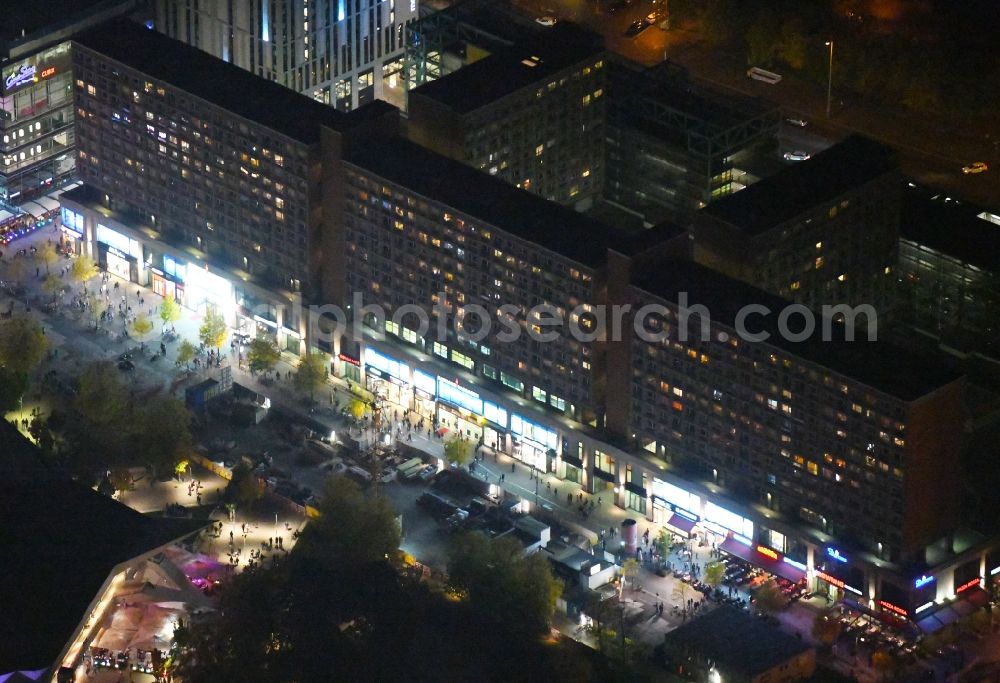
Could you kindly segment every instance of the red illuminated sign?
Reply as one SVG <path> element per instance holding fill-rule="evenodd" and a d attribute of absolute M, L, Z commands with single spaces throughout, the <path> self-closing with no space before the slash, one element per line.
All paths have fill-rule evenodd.
<path fill-rule="evenodd" d="M 963 592 L 971 588 L 979 585 L 981 579 L 977 577 L 963 584 L 956 589 L 956 594 Z"/>
<path fill-rule="evenodd" d="M 758 545 L 756 548 L 757 552 L 773 560 L 778 560 L 779 556 L 777 552 L 771 549 L 761 545 Z"/>
<path fill-rule="evenodd" d="M 360 366 L 360 361 L 356 359 L 350 357 L 344 354 L 345 353 L 340 353 L 337 357 L 341 360 L 356 366 Z"/>
<path fill-rule="evenodd" d="M 48 78 L 56 73 L 56 67 L 48 67 L 40 72 L 40 78 Z"/>
<path fill-rule="evenodd" d="M 893 604 L 883 600 L 879 600 L 878 603 L 880 606 L 904 617 L 908 617 L 908 612 L 905 610 Z"/>
<path fill-rule="evenodd" d="M 844 589 L 845 587 L 844 582 L 838 579 L 819 570 L 814 571 L 818 577 L 824 580 L 838 588 Z"/>

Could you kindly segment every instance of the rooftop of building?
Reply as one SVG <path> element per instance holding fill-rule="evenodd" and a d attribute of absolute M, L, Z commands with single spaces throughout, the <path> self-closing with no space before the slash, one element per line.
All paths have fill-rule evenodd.
<path fill-rule="evenodd" d="M 160 34 L 132 21 L 118 19 L 79 33 L 73 38 L 76 42 L 123 65 L 246 119 L 306 144 L 318 144 L 322 125 L 337 131 L 345 131 L 360 123 L 380 116 L 393 107 L 383 102 L 377 102 L 349 113 L 343 113 L 274 82 L 262 78 L 193 47 Z"/>
<path fill-rule="evenodd" d="M 596 34 L 569 22 L 560 22 L 540 34 L 529 34 L 512 46 L 499 48 L 492 54 L 443 77 L 418 87 L 412 93 L 438 102 L 459 113 L 469 113 L 498 101 L 524 88 L 531 87 L 572 66 L 597 57 L 604 52 L 602 39 Z"/>
<path fill-rule="evenodd" d="M 461 27 L 460 33 L 466 44 L 470 43 L 491 53 L 501 46 L 508 46 L 528 36 L 545 30 L 545 28 L 507 2 L 495 0 L 460 0 L 420 18 L 408 28 L 433 45 L 437 39 L 453 40 L 458 34 L 457 28 Z M 441 47 L 450 48 L 455 46 L 447 44 Z"/>
<path fill-rule="evenodd" d="M 664 643 L 668 651 L 676 648 L 682 651 L 694 651 L 704 658 L 714 661 L 725 670 L 738 672 L 749 680 L 774 668 L 811 649 L 808 644 L 766 623 L 744 611 L 727 606 L 722 606 L 686 623 L 665 635 Z"/>
<path fill-rule="evenodd" d="M 740 191 L 722 198 L 702 209 L 702 213 L 730 224 L 751 235 L 763 233 L 892 171 L 897 167 L 895 153 L 888 147 L 861 135 L 851 135 L 840 142 L 802 162 L 795 163 L 770 176 Z"/>
<path fill-rule="evenodd" d="M 205 525 L 199 521 L 148 517 L 75 481 L 59 477 L 42 479 L 0 477 L 0 544 L 8 550 L 4 560 L 4 579 L 0 584 L 0 603 L 5 617 L 0 621 L 0 636 L 4 645 L 0 650 L 0 674 L 18 670 L 35 670 L 51 666 L 114 568 L 118 565 L 194 532 Z"/>
<path fill-rule="evenodd" d="M 346 153 L 345 160 L 357 167 L 403 187 L 430 200 L 440 202 L 466 215 L 591 268 L 599 268 L 605 263 L 607 248 L 626 239 L 619 231 L 567 208 L 510 185 L 501 180 L 403 139 L 386 138 L 373 140 Z"/>
<path fill-rule="evenodd" d="M 768 117 L 775 130 L 780 123 L 780 111 L 776 105 L 761 99 L 730 92 L 722 93 L 693 82 L 686 69 L 668 60 L 649 67 L 617 57 L 610 62 L 609 85 L 615 114 L 654 135 L 664 129 L 683 129 L 684 133 L 710 138 L 726 134 L 731 136 L 734 130 L 752 120 Z M 650 110 L 640 105 L 645 101 L 657 102 L 656 113 L 666 110 L 683 116 L 662 116 L 660 121 L 650 120 Z M 747 131 L 747 135 L 757 134 L 757 127 Z"/>
<path fill-rule="evenodd" d="M 979 215 L 999 215 L 1000 211 L 990 212 L 981 207 L 958 200 L 945 193 L 910 184 L 904 188 L 901 218 L 901 238 L 923 245 L 976 267 L 994 272 L 1000 272 L 1000 217 L 994 222 Z"/>
<path fill-rule="evenodd" d="M 89 17 L 110 11 L 126 11 L 135 5 L 134 0 L 45 0 L 4 3 L 2 19 L 0 23 L 0 56 L 5 56 L 10 46 L 26 41 L 35 40 L 49 33 L 59 31 Z"/>
<path fill-rule="evenodd" d="M 893 345 L 881 340 L 869 341 L 863 329 L 855 331 L 855 341 L 847 341 L 838 325 L 832 328 L 833 339 L 825 342 L 821 337 L 823 324 L 817 315 L 815 334 L 805 341 L 795 342 L 785 339 L 778 329 L 778 315 L 790 302 L 693 262 L 675 261 L 636 273 L 633 278 L 634 285 L 670 303 L 677 303 L 682 293 L 686 294 L 689 307 L 699 303 L 708 309 L 712 321 L 733 328 L 739 311 L 750 305 L 764 305 L 769 311 L 767 315 L 752 314 L 746 321 L 747 330 L 752 333 L 765 332 L 770 335 L 765 343 L 802 359 L 832 370 L 885 394 L 903 401 L 916 400 L 960 378 L 962 374 L 950 360 L 942 356 L 930 356 Z M 794 315 L 788 325 L 795 331 L 801 329 L 801 315 Z"/>

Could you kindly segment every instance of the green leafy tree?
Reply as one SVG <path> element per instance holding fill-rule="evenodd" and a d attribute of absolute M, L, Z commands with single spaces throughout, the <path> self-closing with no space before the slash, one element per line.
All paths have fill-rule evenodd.
<path fill-rule="evenodd" d="M 0 365 L 13 372 L 30 375 L 44 358 L 48 344 L 40 324 L 32 318 L 26 315 L 18 315 L 9 320 L 0 323 Z"/>
<path fill-rule="evenodd" d="M 132 450 L 128 448 L 135 425 L 130 392 L 123 382 L 121 374 L 111 361 L 99 361 L 86 367 L 79 379 L 79 390 L 72 404 L 76 416 L 66 421 L 64 434 L 75 456 L 73 466 L 82 474 L 89 474 L 95 469 L 105 469 L 126 459 Z"/>
<path fill-rule="evenodd" d="M 161 395 L 149 400 L 143 408 L 139 420 L 141 431 L 137 434 L 143 463 L 149 468 L 154 479 L 158 474 L 168 472 L 173 473 L 177 464 L 190 455 L 193 440 L 190 429 L 191 414 L 183 402 L 172 396 Z"/>
<path fill-rule="evenodd" d="M 86 293 L 87 307 L 96 330 L 99 325 L 101 316 L 107 309 L 108 305 L 106 301 L 103 297 L 93 293 Z"/>
<path fill-rule="evenodd" d="M 622 579 L 635 589 L 637 589 L 638 583 L 638 579 L 640 572 L 640 566 L 638 562 L 635 558 L 627 558 L 622 566 Z"/>
<path fill-rule="evenodd" d="M 202 324 L 199 329 L 199 340 L 207 347 L 218 349 L 223 345 L 228 335 L 228 327 L 223 316 L 214 305 L 209 305 L 206 310 Z"/>
<path fill-rule="evenodd" d="M 161 303 L 159 309 L 159 316 L 164 329 L 169 325 L 174 323 L 181 318 L 182 312 L 181 307 L 173 296 L 166 296 Z"/>
<path fill-rule="evenodd" d="M 97 275 L 98 269 L 93 259 L 87 255 L 82 255 L 75 258 L 72 263 L 70 269 L 70 276 L 73 281 L 80 284 L 85 283 Z"/>
<path fill-rule="evenodd" d="M 233 469 L 233 475 L 225 490 L 225 499 L 234 505 L 251 508 L 263 497 L 263 488 L 259 480 L 245 463 L 241 462 Z"/>
<path fill-rule="evenodd" d="M 39 262 L 45 265 L 46 274 L 49 274 L 50 266 L 56 262 L 59 258 L 59 256 L 54 245 L 50 242 L 45 242 L 36 250 L 35 259 Z"/>
<path fill-rule="evenodd" d="M 688 584 L 682 581 L 676 581 L 672 591 L 672 599 L 681 605 L 683 619 L 687 619 L 687 601 L 691 590 Z"/>
<path fill-rule="evenodd" d="M 120 498 L 127 492 L 135 489 L 133 478 L 130 471 L 124 468 L 116 468 L 111 470 L 108 480 L 114 492 L 118 493 Z"/>
<path fill-rule="evenodd" d="M 777 584 L 773 579 L 769 579 L 759 586 L 753 593 L 754 604 L 761 613 L 771 615 L 778 613 L 786 607 L 788 603 L 788 599 L 781 591 Z"/>
<path fill-rule="evenodd" d="M 297 551 L 326 563 L 343 563 L 357 567 L 382 561 L 396 555 L 400 540 L 400 531 L 395 511 L 384 497 L 365 498 L 358 486 L 349 479 L 339 476 L 328 479 L 316 505 L 320 516 L 303 529 L 296 546 Z"/>
<path fill-rule="evenodd" d="M 450 463 L 457 466 L 464 466 L 471 460 L 473 451 L 472 442 L 457 433 L 446 440 L 444 444 L 444 455 L 446 460 Z"/>
<path fill-rule="evenodd" d="M 722 584 L 725 577 L 725 566 L 722 562 L 714 561 L 705 565 L 704 572 L 704 582 L 708 585 L 714 588 Z"/>
<path fill-rule="evenodd" d="M 313 353 L 309 353 L 302 358 L 294 375 L 294 385 L 300 391 L 307 394 L 311 401 L 316 393 L 326 382 L 328 371 L 322 355 Z"/>
<path fill-rule="evenodd" d="M 42 290 L 54 300 L 58 294 L 62 292 L 64 288 L 64 283 L 59 276 L 52 274 L 48 274 L 42 284 Z"/>
<path fill-rule="evenodd" d="M 28 388 L 29 384 L 28 376 L 26 373 L 13 371 L 5 367 L 0 367 L 0 416 L 6 413 L 19 408 L 23 397 Z"/>
<path fill-rule="evenodd" d="M 548 562 L 541 553 L 525 557 L 521 544 L 513 538 L 503 537 L 491 540 L 479 532 L 468 532 L 456 539 L 448 566 L 449 582 L 454 589 L 467 596 L 473 605 L 482 613 L 485 628 L 494 630 L 500 634 L 508 634 L 520 630 L 528 634 L 540 634 L 545 632 L 563 586 L 553 575 Z"/>
<path fill-rule="evenodd" d="M 197 351 L 196 347 L 190 342 L 186 340 L 182 340 L 178 346 L 176 364 L 177 366 L 184 365 L 186 370 L 190 371 L 190 362 L 195 358 Z"/>
<path fill-rule="evenodd" d="M 358 398 L 351 398 L 348 404 L 348 413 L 356 420 L 360 420 L 364 417 L 368 410 L 368 404 L 364 401 Z"/>
<path fill-rule="evenodd" d="M 267 339 L 255 339 L 250 342 L 247 352 L 247 360 L 251 373 L 256 374 L 267 374 L 272 371 L 280 359 L 280 352 L 275 342 Z"/>
<path fill-rule="evenodd" d="M 137 339 L 140 341 L 141 348 L 143 348 L 146 340 L 153 329 L 153 323 L 146 314 L 140 314 L 136 316 L 131 325 L 132 330 Z"/>

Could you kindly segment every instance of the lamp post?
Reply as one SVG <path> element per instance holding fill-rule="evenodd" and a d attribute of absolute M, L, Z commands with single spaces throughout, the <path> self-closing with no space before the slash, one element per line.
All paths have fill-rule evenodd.
<path fill-rule="evenodd" d="M 831 41 L 826 41 L 825 45 L 829 48 L 828 69 L 828 89 L 827 96 L 826 117 L 830 119 L 831 113 L 832 91 L 832 65 L 833 59 L 834 41 L 830 40 Z"/>

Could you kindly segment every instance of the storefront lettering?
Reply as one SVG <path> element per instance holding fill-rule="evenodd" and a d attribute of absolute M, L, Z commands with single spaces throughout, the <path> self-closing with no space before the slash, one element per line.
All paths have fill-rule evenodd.
<path fill-rule="evenodd" d="M 757 552 L 773 560 L 778 560 L 779 556 L 777 552 L 767 547 L 761 545 L 757 545 L 756 548 Z"/>
<path fill-rule="evenodd" d="M 5 88 L 9 89 L 20 86 L 28 82 L 33 81 L 37 70 L 34 65 L 23 64 L 20 69 L 8 75 L 5 81 Z"/>
<path fill-rule="evenodd" d="M 961 593 L 974 587 L 978 586 L 981 580 L 980 576 L 968 581 L 960 586 L 955 590 L 956 594 Z"/>
<path fill-rule="evenodd" d="M 826 552 L 828 556 L 842 563 L 847 563 L 848 559 L 840 553 L 838 549 L 831 547 L 827 547 Z"/>
<path fill-rule="evenodd" d="M 353 358 L 341 352 L 338 356 L 339 359 L 350 364 L 354 365 L 358 367 L 361 365 L 360 360 Z"/>
<path fill-rule="evenodd" d="M 883 600 L 879 600 L 878 603 L 880 606 L 899 615 L 904 617 L 908 617 L 908 612 L 902 608 Z"/>
<path fill-rule="evenodd" d="M 934 581 L 936 577 L 923 575 L 914 581 L 915 588 L 920 588 Z"/>

